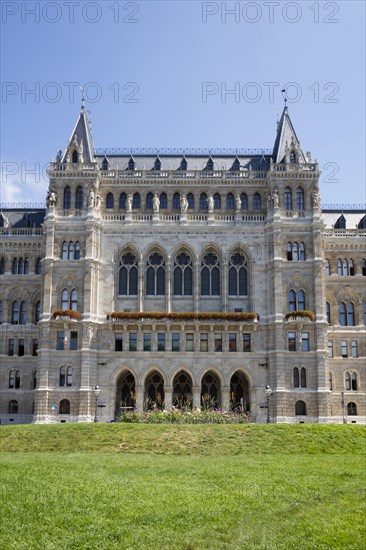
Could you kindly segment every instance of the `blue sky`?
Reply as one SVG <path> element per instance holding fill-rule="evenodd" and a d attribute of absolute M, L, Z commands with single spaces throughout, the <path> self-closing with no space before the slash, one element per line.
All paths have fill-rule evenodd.
<path fill-rule="evenodd" d="M 96 147 L 195 147 L 272 148 L 275 139 L 277 111 L 282 112 L 283 102 L 280 91 L 287 83 L 290 115 L 304 151 L 310 150 L 322 169 L 321 190 L 323 203 L 365 203 L 365 5 L 364 1 L 328 2 L 275 2 L 125 1 L 19 2 L 2 0 L 1 72 L 2 82 L 1 113 L 2 201 L 44 201 L 47 184 L 42 168 L 66 145 L 80 109 L 80 93 L 77 82 L 86 85 L 87 108 L 91 113 L 94 140 Z"/>

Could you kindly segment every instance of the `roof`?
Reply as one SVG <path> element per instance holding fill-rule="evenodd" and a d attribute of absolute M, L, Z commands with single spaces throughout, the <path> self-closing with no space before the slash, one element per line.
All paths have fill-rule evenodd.
<path fill-rule="evenodd" d="M 44 221 L 46 211 L 44 208 L 34 209 L 23 208 L 19 207 L 20 208 L 2 209 L 0 215 L 0 227 L 9 227 L 9 226 L 17 228 L 32 227 L 41 227 L 41 225 Z"/>
<path fill-rule="evenodd" d="M 284 158 L 286 155 L 286 149 L 291 147 L 291 143 L 294 143 L 296 149 L 299 155 L 299 162 L 305 163 L 305 158 L 303 153 L 300 147 L 300 143 L 297 136 L 289 115 L 287 106 L 285 106 L 280 121 L 278 125 L 276 138 L 273 150 L 273 162 L 278 163 L 283 162 Z"/>
<path fill-rule="evenodd" d="M 322 217 L 326 227 L 329 228 L 333 228 L 339 218 L 342 216 L 345 218 L 345 227 L 348 229 L 353 229 L 358 227 L 361 221 L 365 217 L 366 211 L 359 210 L 341 211 L 342 210 L 334 211 L 327 211 L 325 210 Z"/>
<path fill-rule="evenodd" d="M 84 162 L 89 163 L 94 161 L 94 147 L 90 124 L 87 114 L 85 110 L 84 106 L 82 106 L 78 119 L 69 139 L 68 145 L 62 159 L 62 162 L 65 162 L 67 154 L 70 153 L 72 143 L 76 141 L 78 145 L 82 144 Z"/>

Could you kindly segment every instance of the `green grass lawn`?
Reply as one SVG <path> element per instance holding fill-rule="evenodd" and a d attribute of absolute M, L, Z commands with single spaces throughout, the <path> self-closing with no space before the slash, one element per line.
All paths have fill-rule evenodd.
<path fill-rule="evenodd" d="M 84 425 L 69 425 L 47 426 L 8 426 L 0 428 L 1 474 L 1 523 L 0 548 L 48 549 L 191 550 L 271 549 L 365 549 L 365 430 L 362 426 L 286 425 L 205 425 L 191 426 L 110 424 Z"/>

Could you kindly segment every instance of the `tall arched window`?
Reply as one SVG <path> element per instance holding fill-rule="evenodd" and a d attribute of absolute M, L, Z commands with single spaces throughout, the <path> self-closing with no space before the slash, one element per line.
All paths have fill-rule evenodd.
<path fill-rule="evenodd" d="M 27 256 L 24 261 L 24 274 L 29 274 L 29 259 Z"/>
<path fill-rule="evenodd" d="M 297 311 L 296 310 L 296 294 L 294 290 L 292 289 L 291 289 L 288 294 L 288 302 L 289 312 Z"/>
<path fill-rule="evenodd" d="M 32 374 L 32 378 L 31 389 L 33 389 L 33 390 L 37 388 L 37 370 L 33 370 Z"/>
<path fill-rule="evenodd" d="M 357 380 L 357 375 L 354 371 L 351 376 L 351 388 L 353 391 L 357 391 L 358 387 Z"/>
<path fill-rule="evenodd" d="M 68 251 L 68 259 L 70 260 L 74 260 L 74 245 L 73 241 L 71 241 L 69 242 Z"/>
<path fill-rule="evenodd" d="M 141 198 L 139 193 L 137 191 L 133 196 L 133 208 L 136 209 L 140 209 L 141 207 Z"/>
<path fill-rule="evenodd" d="M 74 289 L 71 291 L 70 308 L 71 310 L 76 311 L 77 311 L 77 306 L 78 298 L 77 291 L 78 290 Z"/>
<path fill-rule="evenodd" d="M 18 324 L 19 322 L 19 305 L 18 301 L 14 301 L 12 304 L 12 308 L 11 323 L 14 324 Z"/>
<path fill-rule="evenodd" d="M 294 152 L 292 150 L 289 156 L 290 164 L 296 164 L 296 156 Z"/>
<path fill-rule="evenodd" d="M 109 168 L 109 162 L 106 156 L 104 156 L 102 163 L 102 169 L 103 171 L 107 171 Z"/>
<path fill-rule="evenodd" d="M 340 259 L 338 259 L 337 262 L 337 274 L 340 276 L 344 275 L 343 274 L 342 260 Z"/>
<path fill-rule="evenodd" d="M 357 414 L 357 407 L 356 403 L 352 402 L 349 402 L 347 405 L 347 415 L 352 416 L 356 416 Z"/>
<path fill-rule="evenodd" d="M 295 403 L 295 415 L 298 416 L 304 416 L 307 414 L 306 409 L 306 404 L 304 401 L 300 400 Z"/>
<path fill-rule="evenodd" d="M 347 270 L 349 270 L 348 263 L 347 259 L 344 259 L 343 262 L 343 276 L 348 276 L 349 271 Z"/>
<path fill-rule="evenodd" d="M 37 258 L 35 266 L 35 273 L 37 274 L 41 274 L 41 258 L 39 258 L 41 257 Z"/>
<path fill-rule="evenodd" d="M 286 187 L 284 193 L 284 206 L 286 210 L 292 210 L 292 192 L 290 188 L 288 187 Z"/>
<path fill-rule="evenodd" d="M 83 188 L 80 186 L 78 186 L 76 190 L 75 197 L 75 209 L 80 210 L 83 208 Z"/>
<path fill-rule="evenodd" d="M 62 310 L 66 310 L 69 309 L 69 291 L 66 289 L 64 289 L 61 294 L 61 306 Z"/>
<path fill-rule="evenodd" d="M 76 150 L 74 150 L 72 154 L 72 163 L 78 163 L 78 154 Z"/>
<path fill-rule="evenodd" d="M 18 266 L 18 274 L 24 274 L 24 259 L 22 257 L 19 259 Z"/>
<path fill-rule="evenodd" d="M 296 192 L 296 201 L 297 209 L 301 211 L 304 210 L 304 193 L 302 188 L 300 187 L 299 187 Z"/>
<path fill-rule="evenodd" d="M 66 378 L 66 386 L 72 386 L 73 382 L 73 370 L 71 366 L 70 365 L 67 369 Z"/>
<path fill-rule="evenodd" d="M 326 302 L 326 313 L 327 323 L 331 324 L 331 310 L 329 302 Z"/>
<path fill-rule="evenodd" d="M 18 272 L 18 259 L 16 258 L 13 259 L 12 268 L 12 274 L 17 274 Z"/>
<path fill-rule="evenodd" d="M 214 209 L 221 209 L 221 197 L 219 193 L 215 193 L 213 197 L 214 201 Z"/>
<path fill-rule="evenodd" d="M 37 324 L 39 322 L 41 314 L 41 302 L 39 301 L 37 301 L 35 305 L 35 324 Z"/>
<path fill-rule="evenodd" d="M 347 312 L 347 325 L 350 326 L 355 326 L 355 311 L 354 304 L 351 302 L 348 303 Z"/>
<path fill-rule="evenodd" d="M 27 305 L 25 301 L 22 301 L 20 307 L 20 315 L 19 324 L 24 325 L 27 323 Z"/>
<path fill-rule="evenodd" d="M 127 196 L 125 192 L 123 192 L 120 194 L 119 201 L 119 208 L 121 209 L 125 209 L 126 207 Z"/>
<path fill-rule="evenodd" d="M 138 285 L 138 264 L 137 259 L 134 253 L 130 252 L 125 252 L 122 256 L 120 263 L 119 276 L 119 295 L 137 295 Z"/>
<path fill-rule="evenodd" d="M 339 310 L 339 322 L 340 326 L 347 326 L 347 311 L 346 306 L 344 302 L 341 302 Z"/>
<path fill-rule="evenodd" d="M 149 192 L 146 196 L 146 209 L 152 209 L 153 207 L 153 200 L 154 196 L 152 192 Z"/>
<path fill-rule="evenodd" d="M 180 210 L 180 195 L 177 191 L 173 196 L 173 209 L 178 210 Z"/>
<path fill-rule="evenodd" d="M 305 244 L 302 242 L 301 241 L 299 248 L 299 257 L 300 261 L 305 261 Z"/>
<path fill-rule="evenodd" d="M 8 384 L 8 388 L 11 389 L 15 389 L 15 370 L 10 370 L 9 373 Z"/>
<path fill-rule="evenodd" d="M 66 186 L 64 189 L 63 198 L 63 209 L 66 210 L 70 209 L 71 207 L 71 190 L 70 186 Z"/>
<path fill-rule="evenodd" d="M 301 369 L 300 376 L 300 387 L 302 388 L 306 388 L 307 386 L 307 375 L 306 370 L 303 366 Z"/>
<path fill-rule="evenodd" d="M 106 197 L 106 209 L 113 209 L 114 207 L 114 197 L 113 193 L 109 192 Z"/>
<path fill-rule="evenodd" d="M 220 296 L 220 263 L 218 258 L 216 254 L 209 252 L 203 258 L 201 266 L 201 296 Z"/>
<path fill-rule="evenodd" d="M 192 296 L 193 290 L 193 276 L 192 261 L 190 256 L 185 252 L 180 252 L 176 257 L 174 264 L 174 296 Z"/>
<path fill-rule="evenodd" d="M 305 294 L 303 290 L 299 290 L 298 292 L 298 296 L 297 305 L 298 310 L 305 310 Z"/>
<path fill-rule="evenodd" d="M 298 244 L 299 243 L 295 242 L 293 244 L 293 260 L 295 261 L 299 261 L 299 249 Z"/>
<path fill-rule="evenodd" d="M 5 273 L 6 269 L 6 261 L 4 257 L 2 257 L 0 263 L 0 275 L 6 274 Z"/>
<path fill-rule="evenodd" d="M 79 260 L 80 258 L 80 244 L 77 240 L 75 244 L 75 249 L 74 258 L 75 260 Z"/>
<path fill-rule="evenodd" d="M 160 296 L 165 295 L 165 263 L 163 257 L 160 253 L 156 252 L 150 255 L 147 262 L 146 283 L 146 295 L 153 296 Z"/>
<path fill-rule="evenodd" d="M 66 383 L 66 370 L 64 366 L 63 365 L 60 369 L 59 374 L 59 386 L 64 387 Z"/>
<path fill-rule="evenodd" d="M 330 264 L 329 259 L 325 259 L 325 274 L 326 276 L 330 276 L 331 273 L 330 268 Z"/>
<path fill-rule="evenodd" d="M 233 210 L 235 207 L 235 201 L 234 196 L 231 192 L 227 194 L 226 203 L 226 208 L 229 210 Z"/>
<path fill-rule="evenodd" d="M 293 370 L 293 380 L 294 388 L 299 388 L 300 386 L 300 381 L 299 370 L 296 366 Z"/>
<path fill-rule="evenodd" d="M 293 250 L 292 243 L 290 242 L 288 242 L 286 248 L 286 256 L 288 261 L 292 261 L 293 259 Z"/>
<path fill-rule="evenodd" d="M 0 324 L 2 324 L 3 320 L 3 307 L 1 299 L 0 301 Z"/>
<path fill-rule="evenodd" d="M 355 270 L 354 263 L 353 259 L 350 259 L 349 262 L 349 274 L 350 276 L 354 276 L 355 274 Z"/>
<path fill-rule="evenodd" d="M 70 401 L 66 399 L 64 399 L 60 401 L 59 406 L 59 414 L 70 414 Z"/>
<path fill-rule="evenodd" d="M 261 208 L 261 196 L 257 193 L 255 193 L 253 199 L 253 209 L 256 210 L 260 210 Z"/>
<path fill-rule="evenodd" d="M 199 204 L 199 208 L 202 210 L 207 210 L 208 206 L 207 197 L 206 193 L 201 193 L 200 198 Z"/>
<path fill-rule="evenodd" d="M 244 255 L 238 252 L 236 252 L 231 256 L 229 264 L 229 296 L 246 296 L 248 293 L 247 261 Z"/>
<path fill-rule="evenodd" d="M 68 244 L 65 240 L 62 245 L 61 259 L 65 260 L 68 259 Z"/>
<path fill-rule="evenodd" d="M 167 196 L 165 192 L 162 192 L 160 196 L 160 209 L 167 209 L 168 205 L 167 202 Z"/>
<path fill-rule="evenodd" d="M 188 193 L 187 198 L 188 205 L 188 209 L 194 209 L 195 202 L 194 199 L 194 195 L 192 193 Z"/>
<path fill-rule="evenodd" d="M 248 208 L 248 198 L 246 194 L 244 193 L 243 192 L 240 196 L 241 204 L 241 209 L 243 210 L 247 210 Z"/>

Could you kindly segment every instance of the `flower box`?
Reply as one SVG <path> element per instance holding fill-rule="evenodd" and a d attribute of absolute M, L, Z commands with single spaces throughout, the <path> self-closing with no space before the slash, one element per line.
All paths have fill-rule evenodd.
<path fill-rule="evenodd" d="M 53 320 L 61 320 L 65 321 L 74 320 L 79 321 L 81 317 L 80 312 L 72 310 L 57 310 L 53 312 L 52 316 Z"/>
<path fill-rule="evenodd" d="M 113 312 L 107 314 L 107 321 L 138 321 L 142 320 L 169 321 L 218 321 L 241 322 L 259 322 L 259 314 L 252 312 L 241 313 L 209 312 L 201 312 L 199 313 L 189 312 L 169 313 L 161 312 Z"/>

